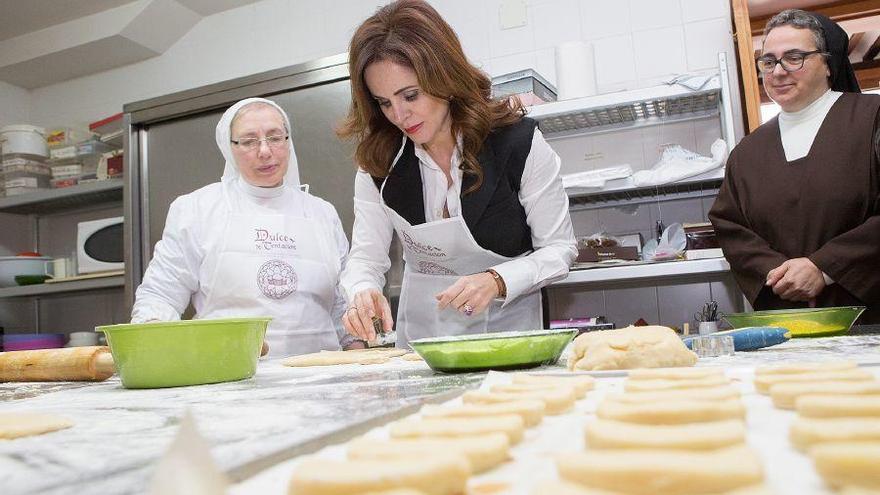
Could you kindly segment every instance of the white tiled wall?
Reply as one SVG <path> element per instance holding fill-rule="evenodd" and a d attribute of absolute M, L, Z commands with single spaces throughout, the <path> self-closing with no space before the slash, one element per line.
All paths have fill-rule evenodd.
<path fill-rule="evenodd" d="M 27 119 L 41 125 L 84 124 L 120 111 L 123 104 L 344 52 L 354 28 L 385 0 L 266 0 L 205 18 L 164 54 L 146 61 L 38 89 L 29 92 L 0 83 L 0 121 Z M 567 40 L 586 40 L 594 44 L 597 81 L 600 92 L 650 86 L 674 72 L 700 70 L 715 67 L 715 53 L 724 49 L 733 55 L 727 0 L 527 0 L 527 21 L 525 26 L 501 30 L 499 16 L 502 0 L 430 0 L 458 33 L 468 57 L 493 75 L 530 67 L 538 69 L 550 82 L 555 82 L 554 45 Z M 24 101 L 30 97 L 23 110 L 7 110 L 7 100 Z"/>

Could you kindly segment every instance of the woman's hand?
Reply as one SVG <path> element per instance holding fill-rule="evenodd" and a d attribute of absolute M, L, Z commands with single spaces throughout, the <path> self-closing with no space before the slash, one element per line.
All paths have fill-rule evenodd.
<path fill-rule="evenodd" d="M 343 315 L 342 320 L 345 328 L 348 333 L 364 341 L 371 341 L 375 339 L 376 335 L 373 324 L 373 318 L 377 316 L 382 319 L 383 328 L 386 333 L 391 331 L 393 327 L 393 319 L 389 303 L 383 294 L 375 289 L 368 289 L 359 292 L 355 295 L 351 305 Z"/>
<path fill-rule="evenodd" d="M 442 310 L 450 306 L 467 315 L 478 314 L 485 310 L 494 298 L 498 296 L 498 286 L 490 273 L 483 272 L 459 278 L 455 283 L 435 297 L 438 301 L 438 310 Z"/>
<path fill-rule="evenodd" d="M 786 261 L 781 265 L 768 273 L 766 285 L 772 288 L 773 292 L 783 299 L 793 301 L 810 301 L 816 298 L 826 286 L 821 270 L 807 258 L 795 258 Z"/>

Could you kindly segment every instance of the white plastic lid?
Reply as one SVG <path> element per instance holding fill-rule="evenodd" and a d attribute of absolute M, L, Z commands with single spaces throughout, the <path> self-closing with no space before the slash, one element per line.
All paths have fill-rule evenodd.
<path fill-rule="evenodd" d="M 17 125 L 8 125 L 0 128 L 0 133 L 11 132 L 35 132 L 41 135 L 45 136 L 45 129 L 41 127 L 34 126 L 30 125 L 21 124 Z"/>

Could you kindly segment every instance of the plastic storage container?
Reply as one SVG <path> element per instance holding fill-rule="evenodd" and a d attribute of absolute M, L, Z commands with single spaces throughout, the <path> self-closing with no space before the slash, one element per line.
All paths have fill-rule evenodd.
<path fill-rule="evenodd" d="M 80 142 L 88 140 L 92 138 L 93 134 L 87 130 L 70 128 L 71 127 L 60 127 L 49 130 L 45 135 L 45 139 L 49 148 L 52 149 L 68 146 L 75 145 Z"/>
<path fill-rule="evenodd" d="M 48 157 L 48 150 L 45 135 L 45 130 L 39 127 L 28 125 L 11 125 L 0 128 L 0 152 L 4 155 L 21 154 L 42 157 Z"/>

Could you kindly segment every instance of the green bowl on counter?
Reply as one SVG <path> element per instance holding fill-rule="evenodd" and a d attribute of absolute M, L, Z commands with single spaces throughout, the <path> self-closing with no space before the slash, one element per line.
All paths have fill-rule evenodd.
<path fill-rule="evenodd" d="M 254 375 L 264 336 L 271 318 L 228 318 L 98 326 L 95 331 L 104 332 L 123 385 L 127 388 L 160 388 L 223 382 L 248 378 Z"/>
<path fill-rule="evenodd" d="M 758 311 L 747 313 L 724 314 L 720 316 L 735 328 L 758 326 L 783 327 L 790 331 L 793 337 L 824 337 L 844 334 L 848 331 L 854 322 L 865 309 L 864 306 L 814 308 Z"/>
<path fill-rule="evenodd" d="M 563 350 L 574 337 L 577 329 L 561 329 L 554 330 L 515 331 L 468 335 L 425 338 L 411 341 L 410 345 L 426 362 L 435 371 L 450 373 L 489 370 L 502 370 L 526 368 L 555 363 Z"/>

